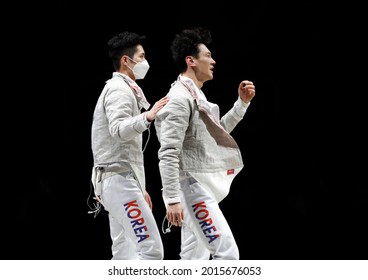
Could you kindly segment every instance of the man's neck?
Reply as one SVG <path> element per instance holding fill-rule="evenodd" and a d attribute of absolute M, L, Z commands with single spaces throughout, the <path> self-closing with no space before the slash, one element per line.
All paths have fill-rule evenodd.
<path fill-rule="evenodd" d="M 194 82 L 196 86 L 200 89 L 203 87 L 203 83 L 202 82 L 198 80 L 194 72 L 191 72 L 187 71 L 183 73 L 182 72 L 181 76 L 189 78 Z"/>

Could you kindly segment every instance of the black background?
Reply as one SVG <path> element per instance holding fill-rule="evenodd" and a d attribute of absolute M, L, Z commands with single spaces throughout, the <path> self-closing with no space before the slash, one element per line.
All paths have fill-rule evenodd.
<path fill-rule="evenodd" d="M 201 25 L 212 30 L 213 42 L 209 47 L 216 62 L 213 80 L 206 83 L 203 90 L 210 101 L 219 104 L 223 114 L 236 101 L 238 84 L 245 79 L 253 81 L 256 86 L 256 95 L 243 120 L 232 133 L 242 151 L 245 167 L 234 181 L 229 195 L 220 205 L 232 229 L 239 246 L 241 259 L 367 259 L 367 216 L 368 194 L 366 177 L 363 106 L 352 87 L 359 78 L 350 74 L 343 65 L 354 58 L 356 49 L 347 49 L 347 43 L 360 28 L 359 19 L 344 6 L 323 5 L 313 1 L 296 1 L 284 2 L 263 0 L 237 3 L 184 2 L 172 4 L 113 1 L 105 1 L 101 4 L 84 1 L 60 1 L 44 8 L 48 11 L 31 15 L 32 20 L 24 28 L 32 30 L 17 54 L 34 51 L 29 63 L 35 65 L 36 78 L 32 80 L 36 90 L 27 96 L 25 114 L 20 116 L 27 126 L 14 126 L 23 134 L 21 157 L 17 157 L 16 173 L 11 185 L 11 206 L 5 210 L 10 220 L 9 235 L 3 250 L 3 259 L 111 259 L 110 242 L 107 214 L 103 211 L 95 218 L 88 211 L 87 201 L 90 190 L 90 177 L 93 160 L 90 143 L 90 131 L 94 106 L 106 80 L 110 78 L 113 70 L 106 51 L 107 40 L 118 33 L 127 30 L 147 35 L 147 43 L 144 47 L 150 69 L 144 80 L 138 81 L 151 105 L 165 94 L 178 74 L 172 63 L 169 47 L 174 34 L 184 29 Z M 147 187 L 154 204 L 153 211 L 160 229 L 165 210 L 161 197 L 161 187 L 157 157 L 158 143 L 153 125 L 145 156 Z M 179 259 L 180 229 L 174 228 L 170 234 L 162 235 L 165 249 L 165 259 Z M 356 20 L 350 25 L 346 24 L 347 13 Z"/>

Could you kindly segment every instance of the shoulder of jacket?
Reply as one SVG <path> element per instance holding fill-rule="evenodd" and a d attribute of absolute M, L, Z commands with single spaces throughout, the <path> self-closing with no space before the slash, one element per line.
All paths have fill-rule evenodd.
<path fill-rule="evenodd" d="M 119 77 L 114 77 L 106 81 L 106 83 L 105 87 L 114 88 L 129 88 L 128 84 L 125 82 L 123 78 Z"/>
<path fill-rule="evenodd" d="M 170 98 L 180 99 L 185 100 L 194 100 L 194 99 L 188 90 L 185 86 L 178 82 L 179 83 L 177 83 L 171 87 L 168 94 Z"/>

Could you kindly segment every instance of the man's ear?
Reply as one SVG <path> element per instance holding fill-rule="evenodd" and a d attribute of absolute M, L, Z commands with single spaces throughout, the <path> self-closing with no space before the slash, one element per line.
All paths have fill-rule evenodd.
<path fill-rule="evenodd" d="M 128 59 L 126 55 L 123 55 L 121 58 L 120 63 L 121 65 L 125 65 L 126 66 L 127 65 L 127 61 Z"/>
<path fill-rule="evenodd" d="M 192 56 L 187 56 L 186 58 L 186 62 L 188 66 L 192 66 L 194 64 L 194 60 Z"/>

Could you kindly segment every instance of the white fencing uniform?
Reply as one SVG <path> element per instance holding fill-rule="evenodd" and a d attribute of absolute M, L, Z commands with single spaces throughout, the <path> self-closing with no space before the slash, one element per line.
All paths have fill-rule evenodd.
<path fill-rule="evenodd" d="M 219 202 L 228 195 L 232 181 L 244 166 L 239 148 L 234 139 L 229 134 L 242 119 L 249 104 L 244 104 L 239 97 L 233 107 L 220 119 L 219 107 L 215 103 L 208 102 L 204 94 L 197 88 L 192 80 L 186 77 L 179 76 L 177 81 L 173 83 L 168 94 L 169 102 L 156 116 L 155 125 L 160 147 L 158 154 L 160 160 L 159 165 L 163 186 L 163 198 L 166 205 L 180 202 L 183 208 L 184 220 L 181 231 L 181 248 L 180 257 L 184 260 L 207 259 L 216 259 L 239 260 L 239 250 L 231 230 L 219 206 Z"/>

